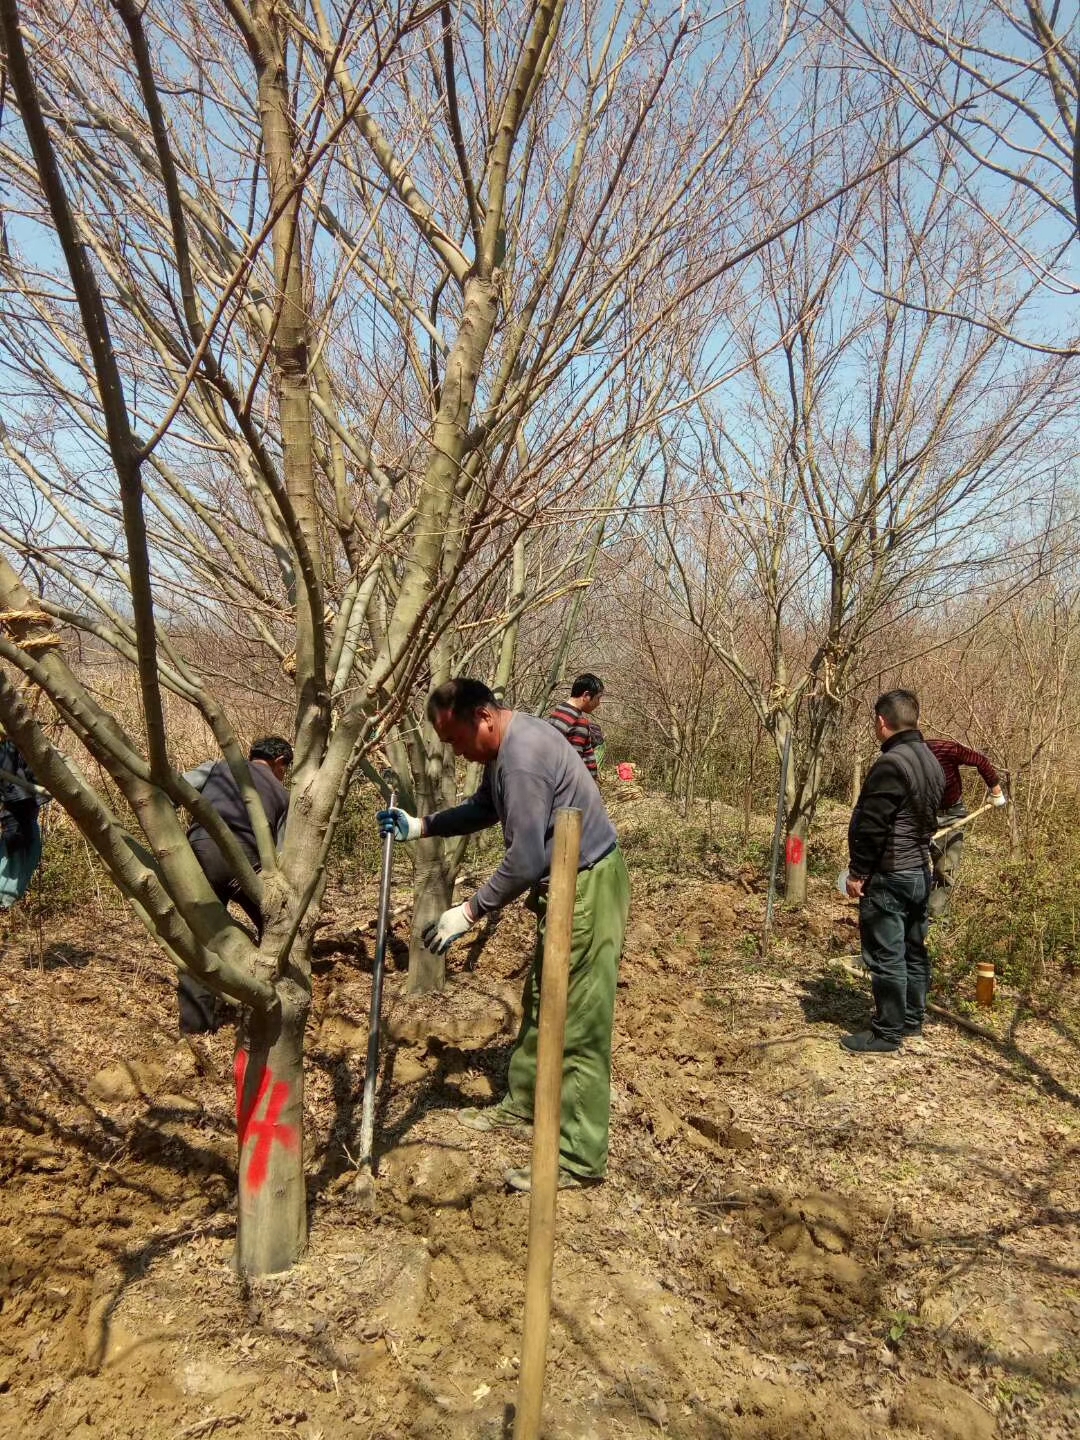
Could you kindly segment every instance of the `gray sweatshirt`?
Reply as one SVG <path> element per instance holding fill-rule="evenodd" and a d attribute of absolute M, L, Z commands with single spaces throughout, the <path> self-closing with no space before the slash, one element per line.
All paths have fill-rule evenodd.
<path fill-rule="evenodd" d="M 471 909 L 478 916 L 502 907 L 547 877 L 551 865 L 555 812 L 563 807 L 582 810 L 582 830 L 579 869 L 589 869 L 614 849 L 618 839 L 596 784 L 579 755 L 546 720 L 514 711 L 495 760 L 487 765 L 478 791 L 462 804 L 425 818 L 427 834 L 444 837 L 471 834 L 501 822 L 507 848 L 502 864 L 471 900 Z"/>

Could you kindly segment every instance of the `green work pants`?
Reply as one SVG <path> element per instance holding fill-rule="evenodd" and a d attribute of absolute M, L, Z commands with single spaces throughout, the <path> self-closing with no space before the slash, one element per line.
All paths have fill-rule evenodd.
<path fill-rule="evenodd" d="M 606 1173 L 609 1131 L 611 1051 L 617 976 L 629 906 L 629 880 L 622 853 L 617 848 L 593 867 L 578 873 L 572 933 L 564 1049 L 561 1107 L 560 1166 L 582 1177 L 601 1177 Z M 544 893 L 537 898 L 538 929 L 536 950 L 524 991 L 522 1025 L 510 1060 L 507 1094 L 500 1106 L 508 1113 L 531 1121 L 534 1104 L 541 981 L 548 898 Z"/>

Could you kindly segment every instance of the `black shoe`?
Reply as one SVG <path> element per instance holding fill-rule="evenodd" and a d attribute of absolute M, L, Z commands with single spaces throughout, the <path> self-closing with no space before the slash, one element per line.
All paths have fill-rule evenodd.
<path fill-rule="evenodd" d="M 900 1043 L 884 1039 L 871 1030 L 866 1030 L 842 1037 L 840 1041 L 841 1046 L 850 1052 L 875 1054 L 894 1053 L 900 1049 Z"/>
<path fill-rule="evenodd" d="M 902 1032 L 903 1038 L 920 1038 L 923 1034 L 923 1026 L 921 1025 L 909 1026 L 905 1025 Z"/>

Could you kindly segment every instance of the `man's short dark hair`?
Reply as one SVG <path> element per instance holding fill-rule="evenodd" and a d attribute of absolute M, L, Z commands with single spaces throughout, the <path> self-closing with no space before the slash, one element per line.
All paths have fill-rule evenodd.
<path fill-rule="evenodd" d="M 433 723 L 438 715 L 447 714 L 456 720 L 471 721 L 480 707 L 495 710 L 504 708 L 490 688 L 481 681 L 468 677 L 456 677 L 445 682 L 430 693 L 426 706 L 428 719 Z"/>
<path fill-rule="evenodd" d="M 875 702 L 875 713 L 882 718 L 891 730 L 898 731 L 915 728 L 918 723 L 920 710 L 918 698 L 914 692 L 903 688 L 881 694 Z"/>
<path fill-rule="evenodd" d="M 572 683 L 570 692 L 571 698 L 578 698 L 584 695 L 593 698 L 603 694 L 605 689 L 603 681 L 596 675 L 590 672 L 584 672 L 576 677 Z"/>
<path fill-rule="evenodd" d="M 249 760 L 261 760 L 272 765 L 280 760 L 284 760 L 286 769 L 290 767 L 293 761 L 293 749 L 290 743 L 281 736 L 272 735 L 257 739 L 251 746 L 249 753 Z"/>

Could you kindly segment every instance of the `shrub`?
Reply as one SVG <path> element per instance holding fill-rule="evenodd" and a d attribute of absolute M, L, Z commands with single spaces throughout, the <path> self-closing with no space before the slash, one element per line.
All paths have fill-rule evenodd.
<path fill-rule="evenodd" d="M 106 907 L 117 909 L 123 905 L 101 862 L 92 851 L 66 814 L 54 804 L 46 807 L 41 813 L 43 844 L 42 858 L 24 898 L 12 911 L 13 920 L 23 919 L 35 924 L 95 908 L 99 913 Z"/>
<path fill-rule="evenodd" d="M 1048 988 L 1055 992 L 1080 976 L 1080 839 L 1072 816 L 1059 811 L 1047 819 L 1039 833 L 1030 837 L 1026 852 L 1007 856 L 1002 847 L 984 848 L 968 844 L 952 918 L 931 930 L 941 981 L 949 987 L 970 979 L 979 960 L 993 959 L 1000 980 L 1024 992 Z"/>

